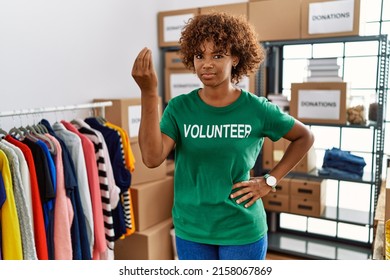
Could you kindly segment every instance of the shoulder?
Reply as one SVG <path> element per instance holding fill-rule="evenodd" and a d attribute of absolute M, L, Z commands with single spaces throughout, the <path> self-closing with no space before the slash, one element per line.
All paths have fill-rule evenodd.
<path fill-rule="evenodd" d="M 169 100 L 169 102 L 174 102 L 172 103 L 179 102 L 185 101 L 189 99 L 193 99 L 197 94 L 199 90 L 198 88 L 196 89 L 195 89 L 190 92 L 178 95 Z"/>
<path fill-rule="evenodd" d="M 248 91 L 244 90 L 242 90 L 242 94 L 244 95 L 244 98 L 248 103 L 253 104 L 264 106 L 267 106 L 271 104 L 268 99 L 262 96 L 258 96 Z"/>
<path fill-rule="evenodd" d="M 191 92 L 182 94 L 174 97 L 169 100 L 167 104 L 167 109 L 170 109 L 180 107 L 188 104 L 194 101 L 195 101 L 197 94 L 199 89 L 196 89 L 192 91 Z"/>

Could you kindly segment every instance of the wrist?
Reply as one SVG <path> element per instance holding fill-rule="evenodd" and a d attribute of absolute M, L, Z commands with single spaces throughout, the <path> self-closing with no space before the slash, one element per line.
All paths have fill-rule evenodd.
<path fill-rule="evenodd" d="M 263 177 L 265 181 L 266 185 L 267 185 L 271 188 L 273 192 L 276 192 L 277 180 L 275 177 L 270 174 L 265 174 Z"/>

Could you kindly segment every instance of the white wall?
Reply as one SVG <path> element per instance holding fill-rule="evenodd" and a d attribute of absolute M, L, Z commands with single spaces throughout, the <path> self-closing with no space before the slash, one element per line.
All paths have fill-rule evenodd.
<path fill-rule="evenodd" d="M 138 52 L 145 46 L 150 47 L 155 55 L 154 59 L 156 67 L 159 71 L 160 62 L 157 36 L 157 12 L 162 11 L 243 2 L 248 1 L 216 0 L 184 1 L 180 0 L 167 1 L 149 0 L 35 0 L 0 0 L 0 111 L 5 111 L 86 103 L 90 102 L 95 98 L 114 98 L 139 97 L 139 90 L 130 75 L 132 64 Z M 0 127 L 7 129 L 11 124 L 9 118 L 0 118 Z"/>

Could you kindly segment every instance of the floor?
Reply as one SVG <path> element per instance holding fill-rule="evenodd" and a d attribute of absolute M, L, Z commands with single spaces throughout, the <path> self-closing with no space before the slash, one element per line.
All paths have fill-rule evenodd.
<path fill-rule="evenodd" d="M 286 254 L 283 254 L 275 252 L 268 252 L 266 258 L 266 260 L 305 260 L 307 259 L 303 258 Z"/>

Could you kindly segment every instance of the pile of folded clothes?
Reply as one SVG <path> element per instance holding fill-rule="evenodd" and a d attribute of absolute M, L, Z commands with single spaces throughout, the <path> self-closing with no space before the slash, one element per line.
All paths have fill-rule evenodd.
<path fill-rule="evenodd" d="M 348 151 L 344 151 L 337 148 L 333 148 L 331 149 L 327 149 L 325 152 L 322 168 L 319 170 L 319 174 L 329 176 L 341 178 L 346 179 L 361 179 L 363 175 L 363 170 L 366 165 L 364 158 L 352 154 Z"/>

